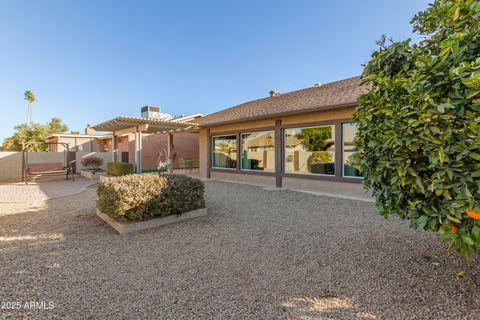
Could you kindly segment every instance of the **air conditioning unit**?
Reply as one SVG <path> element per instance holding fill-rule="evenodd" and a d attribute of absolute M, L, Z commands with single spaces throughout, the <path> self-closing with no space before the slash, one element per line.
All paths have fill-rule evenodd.
<path fill-rule="evenodd" d="M 141 108 L 141 116 L 142 118 L 153 119 L 170 120 L 173 118 L 172 115 L 165 113 L 161 113 L 161 108 L 157 106 L 145 106 Z"/>

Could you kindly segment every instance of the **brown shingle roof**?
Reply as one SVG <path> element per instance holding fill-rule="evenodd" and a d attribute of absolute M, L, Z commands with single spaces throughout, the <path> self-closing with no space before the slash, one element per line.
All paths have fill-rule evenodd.
<path fill-rule="evenodd" d="M 347 79 L 333 82 L 316 87 L 312 87 L 296 91 L 281 94 L 277 96 L 264 98 L 247 102 L 206 116 L 195 121 L 202 127 L 259 119 L 263 119 L 294 114 L 298 114 L 357 105 L 357 100 L 360 96 L 368 91 L 368 86 L 362 85 L 360 77 L 354 77 Z"/>

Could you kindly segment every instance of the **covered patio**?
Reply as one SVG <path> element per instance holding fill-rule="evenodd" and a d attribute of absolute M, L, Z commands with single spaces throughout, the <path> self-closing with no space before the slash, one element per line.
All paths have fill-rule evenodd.
<path fill-rule="evenodd" d="M 93 126 L 93 129 L 97 131 L 111 132 L 113 137 L 112 142 L 113 161 L 118 162 L 118 145 L 116 137 L 127 134 L 134 134 L 135 154 L 135 172 L 142 173 L 142 134 L 166 134 L 168 139 L 167 146 L 167 157 L 172 164 L 173 162 L 174 134 L 198 133 L 200 129 L 198 124 L 190 122 L 183 122 L 172 120 L 165 120 L 149 118 L 129 117 L 121 116 Z M 173 174 L 173 165 L 169 167 L 169 172 Z"/>

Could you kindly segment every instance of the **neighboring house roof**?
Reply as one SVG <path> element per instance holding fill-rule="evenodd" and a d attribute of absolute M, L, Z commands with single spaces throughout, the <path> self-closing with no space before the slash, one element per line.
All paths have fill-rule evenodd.
<path fill-rule="evenodd" d="M 263 119 L 281 116 L 305 113 L 339 108 L 357 105 L 357 99 L 369 90 L 369 86 L 363 84 L 359 76 L 347 79 L 286 93 L 280 94 L 274 96 L 251 101 L 217 112 L 195 120 L 202 127 L 252 120 Z"/>
<path fill-rule="evenodd" d="M 176 122 L 190 122 L 199 118 L 204 117 L 204 115 L 200 113 L 196 113 L 198 114 L 194 114 L 186 116 L 179 117 L 171 120 L 171 121 Z"/>
<path fill-rule="evenodd" d="M 73 138 L 101 138 L 105 136 L 104 134 L 53 134 L 47 137 L 49 138 L 46 139 L 60 138 L 58 137 Z"/>

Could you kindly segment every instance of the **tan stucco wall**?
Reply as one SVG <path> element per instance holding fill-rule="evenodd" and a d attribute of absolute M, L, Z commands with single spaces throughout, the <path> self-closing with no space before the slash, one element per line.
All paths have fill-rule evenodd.
<path fill-rule="evenodd" d="M 157 169 L 157 163 L 160 153 L 162 153 L 162 161 L 165 161 L 165 152 L 167 149 L 167 141 L 168 139 L 166 134 L 152 134 L 148 135 L 144 135 L 142 139 L 142 168 L 145 170 Z M 173 141 L 174 147 L 173 152 L 176 153 L 176 159 L 174 163 L 174 168 L 176 169 L 180 168 L 180 159 L 191 160 L 199 160 L 199 149 L 198 134 L 187 133 L 173 134 Z M 134 142 L 133 147 L 134 149 Z"/>
<path fill-rule="evenodd" d="M 282 187 L 293 190 L 312 191 L 324 193 L 329 194 L 341 194 L 345 196 L 354 197 L 365 197 L 368 193 L 364 188 L 362 183 L 354 183 L 361 180 L 352 179 L 352 183 L 345 182 L 331 181 L 327 181 L 308 179 L 297 178 L 287 177 L 283 177 Z"/>
<path fill-rule="evenodd" d="M 22 152 L 0 152 L 0 181 L 20 181 L 22 176 Z M 29 152 L 28 155 L 29 163 L 64 163 L 64 152 L 57 153 L 47 152 Z"/>
<path fill-rule="evenodd" d="M 20 180 L 22 173 L 22 152 L 0 152 L 0 181 L 9 181 Z"/>
<path fill-rule="evenodd" d="M 84 168 L 81 164 L 81 162 L 82 158 L 90 156 L 95 156 L 103 159 L 103 164 L 100 169 L 106 170 L 107 165 L 109 162 L 113 162 L 113 153 L 111 152 L 76 152 L 76 172 L 80 174 L 80 170 Z"/>
<path fill-rule="evenodd" d="M 276 126 L 275 125 L 275 119 L 269 119 L 265 120 L 258 120 L 238 123 L 219 126 L 210 128 L 212 134 L 220 133 L 225 132 L 235 131 L 253 128 L 272 127 Z"/>
<path fill-rule="evenodd" d="M 199 164 L 200 162 L 199 175 L 202 177 L 206 177 L 207 175 L 208 149 L 208 139 L 207 130 L 204 129 L 199 132 Z"/>
<path fill-rule="evenodd" d="M 211 135 L 245 130 L 246 131 L 257 128 L 274 127 L 275 125 L 275 120 L 279 119 L 282 121 L 282 125 L 299 125 L 316 122 L 345 119 L 351 118 L 355 107 L 346 107 L 348 108 L 337 109 L 298 115 L 289 116 L 260 120 L 250 121 L 218 126 L 209 128 Z M 201 177 L 206 177 L 208 166 L 207 162 L 208 156 L 208 144 L 207 129 L 201 129 L 199 136 L 199 149 L 200 171 L 199 173 Z M 255 180 L 262 176 L 254 175 L 249 175 Z"/>
<path fill-rule="evenodd" d="M 0 182 L 20 181 L 22 176 L 22 152 L 0 152 Z M 29 163 L 64 163 L 64 152 L 29 152 L 28 155 Z M 81 168 L 81 158 L 87 156 L 92 155 L 100 157 L 105 160 L 102 169 L 106 169 L 107 163 L 112 161 L 112 153 L 94 152 L 76 152 L 76 165 L 77 173 L 79 173 Z"/>
<path fill-rule="evenodd" d="M 288 125 L 306 123 L 334 120 L 345 119 L 351 118 L 355 107 L 348 107 L 350 108 L 345 108 L 325 111 L 306 114 L 284 117 L 281 118 L 282 122 L 282 125 Z"/>

